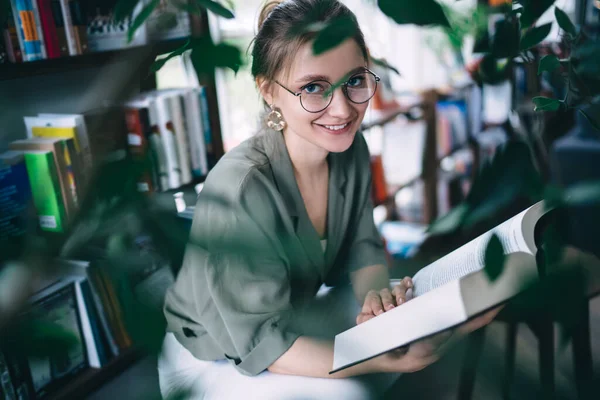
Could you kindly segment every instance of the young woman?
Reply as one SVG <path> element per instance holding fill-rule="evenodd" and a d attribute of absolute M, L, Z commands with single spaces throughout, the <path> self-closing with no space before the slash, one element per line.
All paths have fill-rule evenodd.
<path fill-rule="evenodd" d="M 377 397 L 403 372 L 419 370 L 438 359 L 446 334 L 410 346 L 403 351 L 387 354 L 331 375 L 334 334 L 403 304 L 413 283 L 408 277 L 391 288 L 382 243 L 374 225 L 368 149 L 363 136 L 357 132 L 377 85 L 378 77 L 368 70 L 368 57 L 364 39 L 353 13 L 336 0 L 292 0 L 268 3 L 262 11 L 254 44 L 252 72 L 268 110 L 266 129 L 226 154 L 210 173 L 198 201 L 183 266 L 173 287 L 168 291 L 165 307 L 168 329 L 159 363 L 160 386 L 164 397 L 176 394 L 192 398 L 321 399 L 360 399 Z M 354 35 L 334 49 L 315 57 L 312 50 L 314 34 L 305 28 L 316 22 L 325 22 L 344 17 L 354 22 Z M 358 303 L 349 299 L 343 289 L 323 297 L 316 296 L 321 285 L 348 287 Z M 459 330 L 467 332 L 488 323 L 495 314 L 490 313 Z M 345 82 L 331 91 L 332 83 Z"/>

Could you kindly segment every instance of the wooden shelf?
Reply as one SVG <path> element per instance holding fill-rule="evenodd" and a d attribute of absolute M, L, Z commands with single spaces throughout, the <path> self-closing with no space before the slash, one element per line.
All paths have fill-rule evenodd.
<path fill-rule="evenodd" d="M 113 62 L 127 60 L 131 57 L 136 58 L 147 58 L 148 56 L 161 54 L 172 51 L 185 44 L 186 39 L 175 39 L 142 46 L 131 47 L 123 49 L 108 51 L 91 53 L 80 55 L 51 59 L 27 62 L 13 64 L 9 63 L 0 65 L 0 81 L 31 77 L 31 76 L 51 74 L 54 73 L 96 67 Z"/>
<path fill-rule="evenodd" d="M 141 358 L 143 354 L 140 350 L 128 349 L 122 354 L 112 360 L 101 369 L 91 368 L 83 371 L 61 389 L 49 395 L 46 399 L 55 400 L 66 400 L 86 398 L 91 393 L 105 383 L 123 371 Z"/>

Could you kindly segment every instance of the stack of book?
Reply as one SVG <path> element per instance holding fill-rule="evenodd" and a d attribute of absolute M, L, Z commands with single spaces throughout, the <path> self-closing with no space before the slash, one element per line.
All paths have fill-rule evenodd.
<path fill-rule="evenodd" d="M 111 277 L 102 258 L 93 261 L 79 260 L 59 260 L 61 271 L 58 277 L 30 297 L 28 305 L 19 316 L 23 324 L 33 322 L 55 327 L 74 339 L 68 346 L 39 354 L 32 354 L 21 346 L 14 346 L 10 338 L 0 346 L 0 393 L 7 399 L 41 399 L 53 394 L 81 374 L 92 369 L 100 369 L 108 365 L 112 360 L 130 352 L 136 347 L 127 318 L 132 316 L 127 313 L 118 285 Z M 140 301 L 145 301 L 156 310 L 161 310 L 166 288 L 175 280 L 170 268 L 165 262 L 149 262 L 146 268 L 131 275 L 132 279 L 125 281 L 132 295 Z"/>
<path fill-rule="evenodd" d="M 128 31 L 136 17 L 151 0 L 144 0 L 138 3 L 131 16 L 122 21 L 115 21 L 114 12 L 118 0 L 8 0 L 10 4 L 10 15 L 7 21 L 0 21 L 7 57 L 10 62 L 15 63 L 42 60 L 124 48 L 143 45 L 153 41 L 167 40 L 188 37 L 191 32 L 190 15 L 185 11 L 174 7 L 171 2 L 160 2 L 142 26 L 137 29 L 133 37 L 129 40 Z M 168 12 L 174 15 L 176 23 L 168 27 L 161 23 L 161 16 Z"/>
<path fill-rule="evenodd" d="M 179 188 L 184 185 L 201 181 L 215 161 L 212 143 L 212 135 L 205 88 L 197 88 L 159 90 L 140 94 L 123 105 L 98 109 L 81 114 L 40 114 L 23 118 L 28 138 L 11 142 L 9 151 L 0 155 L 0 242 L 20 237 L 25 231 L 26 222 L 30 219 L 30 203 L 34 205 L 41 231 L 66 233 L 80 208 L 93 174 L 111 154 L 128 155 L 134 163 L 142 163 L 143 171 L 137 183 L 138 191 L 147 193 L 160 192 Z"/>

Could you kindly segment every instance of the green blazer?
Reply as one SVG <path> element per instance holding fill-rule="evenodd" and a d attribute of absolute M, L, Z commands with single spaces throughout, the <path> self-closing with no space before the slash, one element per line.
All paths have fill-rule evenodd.
<path fill-rule="evenodd" d="M 182 267 L 173 286 L 167 292 L 164 310 L 170 332 L 197 358 L 203 360 L 229 360 L 242 373 L 252 376 L 262 372 L 284 353 L 303 332 L 303 327 L 294 325 L 294 315 L 312 300 L 323 282 L 331 286 L 348 281 L 349 272 L 371 265 L 386 263 L 383 245 L 373 220 L 368 147 L 360 132 L 347 152 L 329 154 L 330 175 L 328 193 L 327 226 L 327 248 L 323 251 L 319 237 L 309 218 L 296 182 L 291 161 L 281 133 L 268 130 L 242 143 L 223 157 L 209 174 L 197 202 L 191 230 Z"/>

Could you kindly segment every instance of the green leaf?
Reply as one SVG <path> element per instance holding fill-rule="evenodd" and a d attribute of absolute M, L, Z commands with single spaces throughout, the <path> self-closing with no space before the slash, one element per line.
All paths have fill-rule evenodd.
<path fill-rule="evenodd" d="M 341 18 L 336 18 L 324 26 L 317 35 L 313 43 L 313 54 L 318 55 L 324 53 L 336 47 L 352 36 L 356 33 L 354 21 L 349 17 L 343 17 Z"/>
<path fill-rule="evenodd" d="M 53 357 L 63 355 L 75 346 L 82 345 L 74 332 L 67 329 L 58 323 L 47 320 L 45 315 L 29 315 L 26 320 L 20 322 L 15 333 L 14 350 L 24 355 L 34 357 Z"/>
<path fill-rule="evenodd" d="M 198 5 L 219 16 L 223 17 L 227 19 L 233 19 L 234 15 L 231 11 L 215 1 L 209 0 L 192 0 Z"/>
<path fill-rule="evenodd" d="M 189 50 L 191 45 L 191 41 L 189 39 L 183 46 L 176 50 L 170 53 L 169 55 L 154 62 L 151 67 L 151 73 L 155 73 L 163 67 L 167 61 L 174 57 L 182 55 L 185 51 Z"/>
<path fill-rule="evenodd" d="M 370 57 L 371 60 L 374 64 L 386 69 L 390 70 L 399 76 L 401 76 L 401 75 L 398 69 L 391 65 L 386 61 L 383 59 L 379 59 L 374 57 Z"/>
<path fill-rule="evenodd" d="M 487 245 L 484 258 L 485 264 L 484 270 L 490 281 L 495 281 L 502 273 L 506 256 L 501 242 L 498 236 L 494 233 L 491 237 Z"/>
<path fill-rule="evenodd" d="M 518 1 L 523 7 L 523 12 L 521 15 L 521 23 L 523 27 L 528 27 L 532 25 L 540 16 L 554 4 L 555 0 L 520 0 Z"/>
<path fill-rule="evenodd" d="M 131 16 L 134 10 L 138 3 L 142 3 L 143 0 L 119 0 L 116 4 L 114 8 L 114 19 L 116 22 L 120 22 Z"/>
<path fill-rule="evenodd" d="M 540 60 L 538 70 L 538 75 L 539 75 L 544 71 L 551 72 L 560 67 L 561 64 L 557 56 L 553 55 L 546 55 Z"/>
<path fill-rule="evenodd" d="M 223 43 L 216 45 L 208 38 L 204 37 L 202 38 L 193 38 L 191 45 L 192 52 L 191 55 L 191 60 L 195 70 L 198 75 L 208 74 L 211 77 L 215 68 L 229 68 L 236 73 L 243 64 L 242 55 L 240 49 L 234 46 Z"/>
<path fill-rule="evenodd" d="M 547 37 L 550 32 L 552 27 L 552 23 L 549 23 L 533 28 L 530 30 L 521 38 L 520 47 L 521 50 L 526 50 L 530 48 L 535 46 L 543 41 Z"/>
<path fill-rule="evenodd" d="M 445 27 L 450 27 L 450 24 L 440 4 L 433 0 L 378 0 L 378 5 L 382 12 L 393 19 L 397 24 L 412 24 L 420 26 L 429 26 L 433 25 Z"/>
<path fill-rule="evenodd" d="M 559 110 L 562 106 L 560 100 L 539 96 L 532 99 L 532 100 L 535 105 L 534 111 L 555 111 Z"/>
<path fill-rule="evenodd" d="M 565 190 L 565 200 L 568 205 L 574 206 L 596 204 L 600 203 L 600 181 L 594 181 L 592 182 L 585 182 L 576 184 L 572 186 Z"/>
<path fill-rule="evenodd" d="M 577 30 L 566 13 L 558 7 L 555 7 L 555 16 L 558 23 L 561 29 L 562 29 L 573 37 L 577 35 Z"/>
<path fill-rule="evenodd" d="M 128 33 L 128 42 L 131 42 L 135 34 L 135 31 L 143 25 L 143 24 L 149 17 L 157 7 L 161 0 L 153 0 L 146 5 L 136 17 L 132 24 L 129 28 Z"/>
<path fill-rule="evenodd" d="M 438 218 L 429 225 L 427 232 L 431 234 L 445 234 L 455 232 L 459 229 L 464 220 L 465 217 L 469 210 L 468 204 L 463 202 L 459 205 L 451 210 L 443 216 Z"/>

